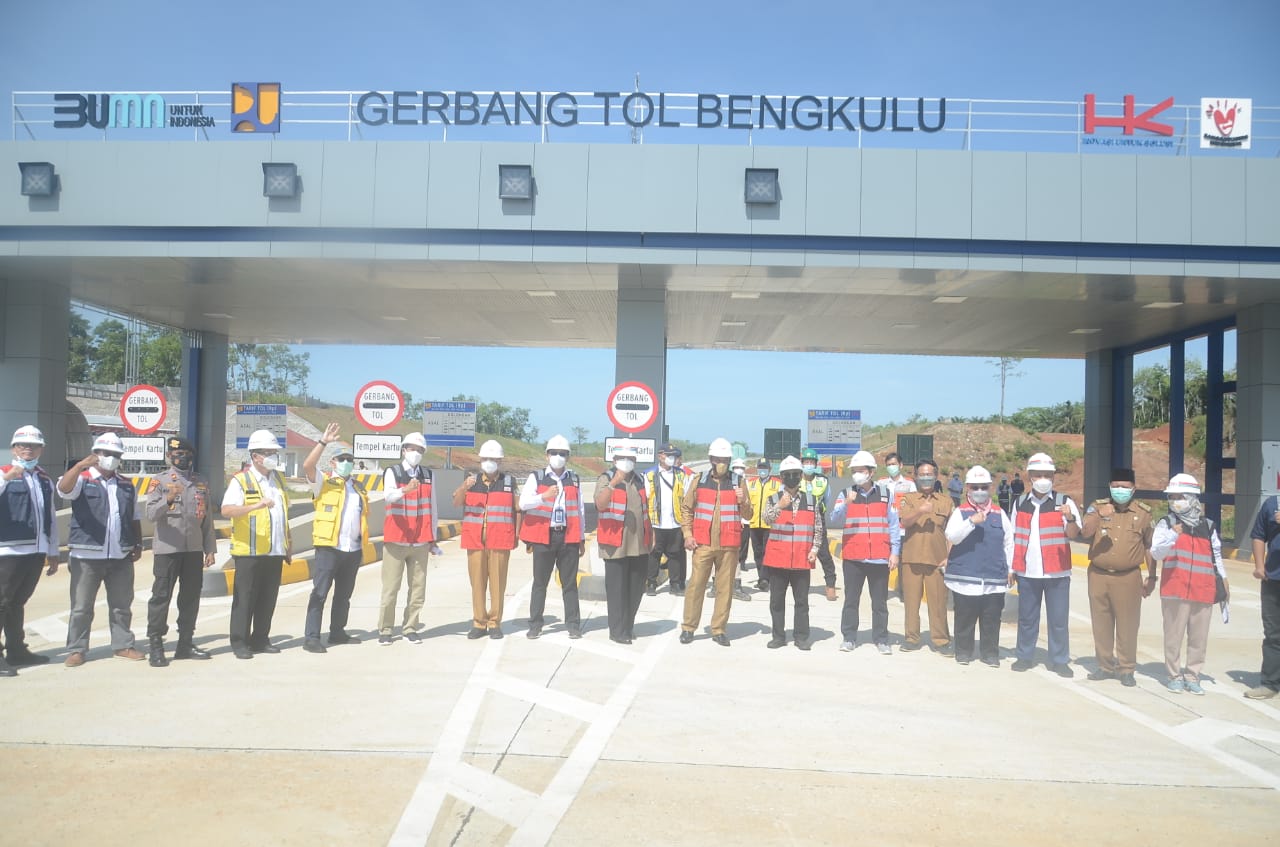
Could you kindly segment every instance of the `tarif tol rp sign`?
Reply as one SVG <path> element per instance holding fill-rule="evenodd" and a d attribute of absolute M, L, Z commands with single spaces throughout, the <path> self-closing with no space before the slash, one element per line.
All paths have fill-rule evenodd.
<path fill-rule="evenodd" d="M 607 410 L 610 421 L 619 429 L 628 432 L 639 432 L 649 428 L 658 420 L 658 403 L 655 392 L 648 386 L 639 382 L 626 382 L 619 385 L 610 393 L 607 404 Z"/>

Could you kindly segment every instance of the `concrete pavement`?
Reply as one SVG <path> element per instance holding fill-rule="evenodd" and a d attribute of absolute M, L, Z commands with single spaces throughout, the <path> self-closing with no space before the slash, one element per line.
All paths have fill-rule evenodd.
<path fill-rule="evenodd" d="M 27 611 L 32 649 L 55 656 L 55 663 L 0 682 L 6 720 L 0 732 L 2 843 L 151 844 L 179 837 L 187 844 L 344 844 L 819 844 L 1188 843 L 1228 835 L 1234 844 L 1274 844 L 1275 807 L 1280 797 L 1280 701 L 1254 703 L 1239 695 L 1257 681 L 1260 637 L 1257 590 L 1247 565 L 1232 563 L 1232 623 L 1214 622 L 1208 651 L 1206 697 L 1164 691 L 1158 598 L 1145 601 L 1138 688 L 1083 679 L 1093 664 L 1084 573 L 1073 577 L 1071 643 L 1077 678 L 1065 681 L 1040 668 L 1025 674 L 957 664 L 926 651 L 883 657 L 867 646 L 839 653 L 839 604 L 811 594 L 814 650 L 766 650 L 768 613 L 764 595 L 733 605 L 727 650 L 700 634 L 688 647 L 675 640 L 681 602 L 662 591 L 642 604 L 635 645 L 608 642 L 603 603 L 584 603 L 587 637 L 570 642 L 561 630 L 559 591 L 548 592 L 548 632 L 536 642 L 524 638 L 531 559 L 520 550 L 512 557 L 504 640 L 467 641 L 470 607 L 464 556 L 452 540 L 432 564 L 427 586 L 426 642 L 381 647 L 369 639 L 315 656 L 299 649 L 309 583 L 283 587 L 272 632 L 283 653 L 238 662 L 225 639 L 230 598 L 205 598 L 197 638 L 216 658 L 158 669 L 110 657 L 101 603 L 88 664 L 72 671 L 60 666 L 68 596 L 66 571 L 43 579 Z M 362 568 L 353 600 L 351 631 L 370 636 L 377 615 L 380 569 Z M 142 642 L 151 569 L 146 558 L 139 566 L 133 628 Z M 902 606 L 890 600 L 891 632 L 902 633 Z M 1006 621 L 1000 641 L 1007 657 L 1014 626 Z"/>

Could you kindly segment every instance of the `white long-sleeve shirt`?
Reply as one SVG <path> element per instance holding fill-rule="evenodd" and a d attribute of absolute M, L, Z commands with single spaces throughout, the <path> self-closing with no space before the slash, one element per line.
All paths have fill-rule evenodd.
<path fill-rule="evenodd" d="M 74 555 L 79 559 L 104 560 L 109 559 L 116 560 L 124 558 L 127 553 L 121 546 L 122 520 L 133 522 L 139 521 L 138 502 L 136 496 L 132 513 L 128 515 L 120 515 L 117 488 L 119 477 L 116 473 L 107 479 L 97 467 L 89 468 L 90 478 L 105 485 L 107 492 L 108 516 L 104 549 L 96 550 L 81 548 L 74 548 Z M 84 476 L 77 476 L 71 492 L 64 494 L 59 490 L 59 494 L 67 503 L 77 499 L 83 494 Z"/>
<path fill-rule="evenodd" d="M 1033 492 L 1026 496 L 1026 502 L 1031 503 L 1034 508 L 1031 519 L 1030 533 L 1025 562 L 1025 572 L 1021 575 L 1031 578 L 1062 578 L 1071 576 L 1070 569 L 1057 573 L 1045 573 L 1040 543 L 1040 530 L 1038 521 L 1040 508 L 1046 503 L 1052 503 L 1056 493 L 1051 490 L 1047 495 L 1040 497 Z M 1062 508 L 1064 516 L 1075 523 L 1079 529 L 1083 529 L 1080 511 L 1072 499 L 1064 495 Z"/>
<path fill-rule="evenodd" d="M 558 482 L 556 499 L 552 503 L 552 517 L 551 524 L 552 528 L 563 528 L 567 526 L 566 500 L 563 483 L 564 479 L 569 472 L 567 468 L 558 473 L 548 466 L 542 472 Z M 538 473 L 531 473 L 526 480 L 520 494 L 519 501 L 519 508 L 526 512 L 537 509 L 544 505 L 543 497 L 537 490 Z M 582 510 L 581 493 L 579 493 L 579 510 Z M 580 523 L 583 517 L 580 512 L 578 516 Z"/>
<path fill-rule="evenodd" d="M 384 474 L 384 503 L 392 504 L 403 500 L 405 496 L 396 479 L 393 467 L 389 467 Z M 433 475 L 430 499 L 430 504 L 432 519 L 432 538 L 439 538 L 438 530 L 439 510 L 437 506 L 437 486 Z M 401 466 L 408 475 L 414 477 L 415 469 L 402 461 Z M 430 542 L 421 544 L 405 545 L 408 546 L 428 546 Z"/>
<path fill-rule="evenodd" d="M 1154 559 L 1162 561 L 1170 555 L 1177 540 L 1179 533 L 1172 528 L 1172 516 L 1166 515 L 1157 522 L 1153 531 L 1151 554 Z M 1226 580 L 1227 576 L 1221 550 L 1221 542 L 1216 527 L 1211 531 L 1210 542 L 1215 570 Z"/>
<path fill-rule="evenodd" d="M 944 534 L 948 542 L 953 546 L 963 541 L 976 529 L 975 525 L 961 514 L 961 508 L 953 510 L 944 529 Z M 990 584 L 981 585 L 965 581 L 947 579 L 947 573 L 944 568 L 944 582 L 947 587 L 956 593 L 968 596 L 976 596 L 993 593 L 1003 593 L 1007 591 L 1007 584 Z M 1014 527 L 1007 514 L 997 506 L 991 510 L 1000 515 L 1003 532 L 1003 549 L 1007 570 L 1012 571 L 1014 550 Z"/>
<path fill-rule="evenodd" d="M 56 508 L 51 508 L 52 524 L 47 533 L 44 524 L 44 515 L 45 507 L 44 498 L 37 474 L 31 471 L 25 471 L 22 478 L 8 481 L 0 481 L 0 495 L 8 485 L 26 485 L 33 503 L 36 519 L 37 538 L 36 543 L 30 544 L 0 545 L 0 555 L 17 556 L 40 554 L 47 556 L 58 556 L 58 533 Z M 51 479 L 51 488 L 56 489 L 56 479 Z"/>

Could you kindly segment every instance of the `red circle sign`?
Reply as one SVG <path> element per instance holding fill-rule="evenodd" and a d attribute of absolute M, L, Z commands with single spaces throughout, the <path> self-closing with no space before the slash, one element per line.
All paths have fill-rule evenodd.
<path fill-rule="evenodd" d="M 619 429 L 628 432 L 640 432 L 652 426 L 658 420 L 658 403 L 656 394 L 651 387 L 639 382 L 632 381 L 620 384 L 610 393 L 607 403 L 607 410 L 610 421 Z"/>
<path fill-rule="evenodd" d="M 403 395 L 395 385 L 387 381 L 377 380 L 364 385 L 357 393 L 355 401 L 355 412 L 359 420 L 369 429 L 380 431 L 394 427 L 401 419 L 404 409 Z"/>
<path fill-rule="evenodd" d="M 139 435 L 150 435 L 162 427 L 167 411 L 167 404 L 163 393 L 151 385 L 139 384 L 126 391 L 119 404 L 118 413 L 123 424 L 129 431 Z"/>

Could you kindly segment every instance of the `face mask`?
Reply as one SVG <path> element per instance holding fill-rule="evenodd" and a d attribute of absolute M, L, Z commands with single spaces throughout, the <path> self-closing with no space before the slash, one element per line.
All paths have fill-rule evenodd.
<path fill-rule="evenodd" d="M 550 468 L 556 471 L 562 470 L 565 466 L 567 461 L 566 457 L 557 455 L 549 456 L 549 464 Z"/>
<path fill-rule="evenodd" d="M 493 475 L 498 470 L 498 462 L 491 460 L 486 460 L 481 462 L 481 468 L 484 473 L 488 475 Z"/>
<path fill-rule="evenodd" d="M 13 464 L 27 471 L 34 470 L 38 464 L 38 460 L 34 459 L 19 459 L 15 458 Z"/>
<path fill-rule="evenodd" d="M 977 490 L 968 492 L 968 498 L 971 503 L 978 506 L 983 506 L 990 502 L 990 492 L 986 490 Z"/>
<path fill-rule="evenodd" d="M 712 464 L 714 471 L 717 475 L 721 475 L 725 474 L 728 468 L 728 462 L 713 462 Z"/>
<path fill-rule="evenodd" d="M 896 479 L 900 474 L 901 470 L 900 466 L 896 465 L 889 465 L 885 468 L 890 477 Z"/>
<path fill-rule="evenodd" d="M 1176 500 L 1170 499 L 1169 504 L 1170 510 L 1178 514 L 1185 514 L 1194 508 L 1194 501 L 1189 497 Z"/>
<path fill-rule="evenodd" d="M 405 451 L 404 456 L 405 463 L 411 468 L 416 468 L 422 460 L 423 454 L 419 451 L 410 449 Z"/>
<path fill-rule="evenodd" d="M 1111 487 L 1109 491 L 1111 498 L 1116 504 L 1123 505 L 1129 503 L 1133 495 L 1133 489 Z"/>
<path fill-rule="evenodd" d="M 342 478 L 346 478 L 350 476 L 354 469 L 354 461 L 339 461 L 335 463 L 335 473 Z"/>
<path fill-rule="evenodd" d="M 816 472 L 817 469 L 815 465 L 805 465 L 802 467 L 803 475 L 808 476 L 813 476 Z"/>
<path fill-rule="evenodd" d="M 278 460 L 276 456 L 272 455 L 273 456 L 267 456 L 263 458 L 261 463 L 264 470 L 268 472 L 275 471 L 278 467 Z"/>
<path fill-rule="evenodd" d="M 670 469 L 674 468 L 675 464 L 675 456 L 663 456 L 663 465 L 666 469 Z"/>
<path fill-rule="evenodd" d="M 634 469 L 635 465 L 635 459 L 617 459 L 614 464 L 617 470 L 622 473 L 627 474 L 631 473 Z"/>
<path fill-rule="evenodd" d="M 1041 495 L 1046 495 L 1053 489 L 1053 480 L 1050 478 L 1038 478 L 1032 482 L 1032 488 L 1035 493 Z"/>
<path fill-rule="evenodd" d="M 192 467 L 193 461 L 192 456 L 182 456 L 174 458 L 172 463 L 175 468 L 179 470 L 186 471 Z"/>
<path fill-rule="evenodd" d="M 860 487 L 865 485 L 870 479 L 870 473 L 860 471 L 852 474 L 852 480 L 855 485 Z"/>
<path fill-rule="evenodd" d="M 800 485 L 802 474 L 796 471 L 788 471 L 782 474 L 783 485 L 789 489 L 794 489 Z"/>
<path fill-rule="evenodd" d="M 758 478 L 762 480 L 768 479 L 770 475 L 770 471 L 766 469 L 761 469 L 757 471 Z"/>
<path fill-rule="evenodd" d="M 99 458 L 98 466 L 102 471 L 113 472 L 118 468 L 120 461 L 120 457 L 113 455 L 101 455 Z"/>
<path fill-rule="evenodd" d="M 932 489 L 936 481 L 936 478 L 931 476 L 917 476 L 916 483 L 919 490 L 926 492 Z"/>

